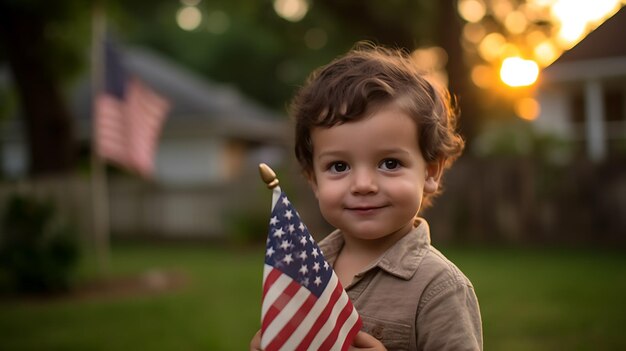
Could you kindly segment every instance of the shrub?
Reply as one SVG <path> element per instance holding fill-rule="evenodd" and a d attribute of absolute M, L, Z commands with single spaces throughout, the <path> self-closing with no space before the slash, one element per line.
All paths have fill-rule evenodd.
<path fill-rule="evenodd" d="M 62 225 L 58 222 L 55 207 L 50 203 L 19 195 L 14 195 L 9 198 L 3 217 L 0 238 L 0 287 L 14 292 L 24 292 L 33 293 L 52 292 L 69 289 L 70 284 L 70 277 L 78 261 L 78 247 L 74 231 L 68 226 Z"/>

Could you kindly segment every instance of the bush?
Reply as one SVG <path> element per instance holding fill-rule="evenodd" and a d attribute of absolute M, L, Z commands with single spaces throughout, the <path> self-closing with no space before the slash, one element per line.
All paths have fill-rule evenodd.
<path fill-rule="evenodd" d="M 0 237 L 0 288 L 14 292 L 40 293 L 67 290 L 70 285 L 70 277 L 78 261 L 78 247 L 74 232 L 70 227 L 62 225 L 58 222 L 55 208 L 49 203 L 19 195 L 13 195 L 8 201 L 2 221 Z"/>

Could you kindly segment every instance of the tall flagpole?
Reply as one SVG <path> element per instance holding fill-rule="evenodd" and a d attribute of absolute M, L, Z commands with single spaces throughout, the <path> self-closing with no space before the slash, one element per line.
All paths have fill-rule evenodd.
<path fill-rule="evenodd" d="M 104 62 L 103 41 L 106 25 L 103 11 L 101 1 L 94 1 L 93 5 L 92 26 L 91 74 L 92 108 L 91 159 L 91 180 L 93 215 L 93 229 L 95 248 L 99 270 L 102 275 L 109 273 L 110 259 L 109 226 L 109 208 L 106 166 L 103 160 L 98 153 L 96 110 L 96 100 L 99 94 L 104 88 L 105 66 Z"/>

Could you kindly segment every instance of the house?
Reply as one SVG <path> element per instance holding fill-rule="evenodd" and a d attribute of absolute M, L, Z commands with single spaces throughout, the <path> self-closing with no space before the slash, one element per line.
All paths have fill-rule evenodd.
<path fill-rule="evenodd" d="M 245 191 L 251 182 L 259 182 L 258 176 L 252 178 L 248 174 L 260 161 L 280 166 L 285 154 L 289 136 L 287 118 L 252 101 L 230 86 L 209 81 L 171 61 L 146 49 L 129 47 L 122 50 L 124 63 L 129 73 L 136 75 L 154 90 L 168 99 L 172 106 L 162 130 L 156 157 L 154 180 L 148 181 L 119 172 L 108 173 L 108 202 L 111 232 L 120 234 L 174 237 L 202 237 L 223 235 L 226 229 L 225 216 L 239 203 L 246 203 L 240 199 L 232 199 L 228 192 L 234 189 Z M 20 118 L 13 118 L 0 125 L 0 165 L 5 175 L 15 179 L 23 178 L 26 174 L 28 162 Z M 91 132 L 92 100 L 89 80 L 85 77 L 77 82 L 70 95 L 69 104 L 76 121 L 77 139 L 85 146 L 90 146 Z M 83 222 L 81 230 L 88 232 L 91 220 L 90 191 L 88 176 L 74 184 L 77 204 L 68 207 L 68 212 L 80 212 L 72 215 Z"/>
<path fill-rule="evenodd" d="M 125 48 L 123 59 L 129 72 L 136 75 L 150 87 L 169 100 L 172 107 L 167 116 L 162 132 L 156 156 L 154 181 L 162 184 L 187 186 L 196 184 L 221 183 L 238 175 L 247 157 L 253 157 L 261 149 L 285 147 L 289 133 L 286 118 L 248 99 L 233 87 L 208 81 L 159 55 L 145 48 Z M 91 94 L 88 88 L 89 81 L 85 80 L 74 94 L 71 105 L 75 115 L 80 116 L 79 131 L 82 140 L 88 140 L 91 133 Z"/>
<path fill-rule="evenodd" d="M 536 96 L 542 111 L 534 123 L 538 130 L 555 135 L 578 144 L 590 160 L 600 161 L 615 153 L 624 153 L 624 143 L 626 139 L 626 41 L 622 38 L 626 32 L 626 6 L 625 6 L 542 72 Z"/>

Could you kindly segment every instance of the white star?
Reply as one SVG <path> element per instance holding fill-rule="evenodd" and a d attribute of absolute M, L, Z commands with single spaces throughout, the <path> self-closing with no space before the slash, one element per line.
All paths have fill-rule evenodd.
<path fill-rule="evenodd" d="M 288 266 L 292 261 L 293 263 L 293 259 L 291 254 L 287 254 L 287 256 L 286 254 L 282 261 L 285 262 Z"/>
<path fill-rule="evenodd" d="M 266 255 L 267 257 L 271 257 L 275 251 L 271 245 L 266 251 Z"/>
<path fill-rule="evenodd" d="M 279 221 L 276 216 L 273 216 L 270 220 L 270 225 L 276 225 Z"/>
<path fill-rule="evenodd" d="M 288 228 L 289 233 L 293 233 L 295 230 L 295 226 L 292 224 L 290 224 Z"/>
<path fill-rule="evenodd" d="M 305 228 L 304 224 L 301 222 L 300 221 L 299 228 L 300 230 L 304 232 Z"/>
<path fill-rule="evenodd" d="M 284 217 L 285 217 L 289 220 L 291 220 L 293 216 L 293 214 L 291 210 L 287 210 L 284 215 Z"/>
<path fill-rule="evenodd" d="M 283 197 L 282 202 L 285 206 L 289 205 L 290 204 L 289 200 L 285 197 Z"/>
<path fill-rule="evenodd" d="M 320 268 L 320 266 L 319 262 L 315 262 L 312 269 L 316 272 L 319 272 Z"/>
<path fill-rule="evenodd" d="M 309 234 L 308 238 L 311 243 L 314 243 L 315 242 L 314 238 L 310 235 Z"/>
<path fill-rule="evenodd" d="M 327 271 L 329 269 L 329 265 L 325 260 L 324 262 L 324 267 Z"/>
<path fill-rule="evenodd" d="M 307 256 L 308 257 L 305 251 L 302 251 L 299 255 L 298 257 L 303 260 L 306 260 Z"/>
<path fill-rule="evenodd" d="M 307 241 L 306 237 L 302 236 L 300 239 L 300 243 L 303 245 L 306 245 L 307 243 Z"/>
<path fill-rule="evenodd" d="M 281 229 L 283 228 L 279 228 L 274 231 L 274 236 L 279 238 L 279 239 L 286 233 Z"/>
<path fill-rule="evenodd" d="M 289 241 L 285 240 L 283 240 L 280 246 L 283 250 L 287 250 L 291 247 L 291 243 Z"/>
<path fill-rule="evenodd" d="M 320 277 L 318 276 L 317 275 L 314 281 L 314 284 L 317 286 L 319 286 L 322 282 Z"/>
<path fill-rule="evenodd" d="M 309 285 L 309 278 L 307 277 L 306 279 L 305 277 L 302 281 L 301 279 L 301 284 L 306 287 Z"/>
<path fill-rule="evenodd" d="M 311 253 L 316 259 L 319 256 L 318 249 L 316 248 L 314 248 Z"/>
<path fill-rule="evenodd" d="M 300 273 L 304 275 L 308 273 L 308 267 L 306 265 L 302 265 L 300 269 L 299 270 Z"/>

